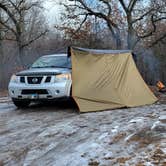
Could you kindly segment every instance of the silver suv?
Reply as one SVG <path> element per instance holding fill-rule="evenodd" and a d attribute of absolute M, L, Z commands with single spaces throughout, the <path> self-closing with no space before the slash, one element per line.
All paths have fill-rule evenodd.
<path fill-rule="evenodd" d="M 30 103 L 31 101 L 48 100 L 60 98 L 65 97 L 70 97 L 71 93 L 71 86 L 72 82 L 71 77 L 71 62 L 70 58 L 67 57 L 67 54 L 56 54 L 54 55 L 48 55 L 40 57 L 37 61 L 33 63 L 31 67 L 27 70 L 22 71 L 12 76 L 8 87 L 10 97 L 11 97 L 14 104 L 18 107 L 27 107 Z"/>

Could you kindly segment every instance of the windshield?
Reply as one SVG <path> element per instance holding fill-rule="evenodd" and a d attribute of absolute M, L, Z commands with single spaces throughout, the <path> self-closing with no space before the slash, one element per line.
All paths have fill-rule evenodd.
<path fill-rule="evenodd" d="M 71 68 L 71 59 L 66 56 L 49 56 L 47 57 L 43 57 L 39 58 L 36 62 L 35 61 L 31 67 L 32 68 L 50 68 L 54 67 L 65 68 Z"/>

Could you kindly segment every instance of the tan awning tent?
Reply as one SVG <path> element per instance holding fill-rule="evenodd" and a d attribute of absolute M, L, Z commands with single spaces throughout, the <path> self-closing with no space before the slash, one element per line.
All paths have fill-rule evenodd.
<path fill-rule="evenodd" d="M 78 48 L 73 48 L 69 51 L 71 51 L 72 65 L 72 95 L 78 106 L 81 112 L 85 112 L 105 110 L 118 108 L 125 107 L 133 107 L 145 105 L 154 103 L 157 99 L 148 87 L 142 78 L 137 69 L 133 59 L 131 51 L 127 50 L 122 51 L 114 50 L 98 50 Z"/>

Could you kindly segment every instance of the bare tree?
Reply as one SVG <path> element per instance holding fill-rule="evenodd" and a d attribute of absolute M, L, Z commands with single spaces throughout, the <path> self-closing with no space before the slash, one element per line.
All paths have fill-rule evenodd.
<path fill-rule="evenodd" d="M 22 57 L 24 48 L 32 43 L 47 33 L 47 29 L 42 27 L 44 20 L 41 21 L 41 12 L 42 8 L 41 3 L 40 1 L 22 0 L 0 0 L 0 7 L 2 15 L 0 21 L 1 26 L 4 28 L 5 35 L 3 36 L 3 40 L 15 41 L 17 44 L 19 53 L 18 56 L 18 61 L 22 66 Z"/>
<path fill-rule="evenodd" d="M 145 8 L 141 8 L 141 2 L 133 11 L 134 13 L 132 17 L 132 20 L 131 24 L 133 28 L 133 31 L 135 31 L 135 41 L 133 42 L 133 46 L 135 46 L 138 42 L 142 40 L 145 44 L 151 46 L 147 43 L 151 43 L 151 41 L 155 44 L 159 43 L 157 42 L 164 39 L 166 31 L 165 32 L 163 31 L 162 33 L 161 30 L 161 24 L 164 25 L 166 18 L 166 3 L 164 0 L 160 0 L 156 1 L 155 0 L 151 0 L 148 4 L 144 5 L 146 6 Z M 157 35 L 155 34 L 162 34 L 162 36 L 159 35 L 157 36 L 161 36 L 158 39 L 154 37 Z M 153 39 L 155 38 L 155 42 Z M 132 47 L 132 42 L 131 45 Z M 163 34 L 163 33 L 164 32 L 164 35 Z"/>
<path fill-rule="evenodd" d="M 0 0 L 0 88 L 2 88 L 6 87 L 8 81 L 11 74 L 20 68 L 27 64 L 24 60 L 29 52 L 29 59 L 32 57 L 34 50 L 30 52 L 30 51 L 33 47 L 32 46 L 36 43 L 38 39 L 42 39 L 46 34 L 48 30 L 46 20 L 45 22 L 45 17 L 42 12 L 43 12 L 44 8 L 42 6 L 42 1 L 32 0 Z"/>
<path fill-rule="evenodd" d="M 156 24 L 166 19 L 164 15 L 165 13 L 166 5 L 164 0 L 157 1 L 153 0 L 148 2 L 144 0 L 117 0 L 119 1 L 111 0 L 94 0 L 96 1 L 88 0 L 68 0 L 69 4 L 63 3 L 63 5 L 66 9 L 67 15 L 66 13 L 67 19 L 73 20 L 79 16 L 82 18 L 82 22 L 79 23 L 81 27 L 86 21 L 90 17 L 94 16 L 100 20 L 104 20 L 106 24 L 111 32 L 113 38 L 116 43 L 116 48 L 121 48 L 122 46 L 121 36 L 121 32 L 125 30 L 127 35 L 127 49 L 133 49 L 137 43 L 141 40 L 153 35 L 156 31 L 157 27 Z M 147 28 L 150 24 L 151 29 Z M 80 30 L 80 26 L 76 31 Z M 71 20 L 71 25 L 73 22 Z M 138 28 L 138 26 L 141 27 L 142 28 Z M 73 27 L 73 25 L 70 26 Z"/>
<path fill-rule="evenodd" d="M 107 1 L 102 0 L 97 0 L 96 3 L 101 3 L 98 5 L 99 4 L 94 4 L 93 1 L 75 0 L 69 0 L 75 2 L 67 5 L 64 3 L 61 4 L 66 8 L 67 13 L 66 15 L 68 20 L 74 20 L 76 18 L 82 18 L 82 20 L 79 25 L 78 29 L 75 31 L 78 32 L 89 17 L 95 17 L 104 20 L 109 28 L 116 44 L 116 47 L 120 48 L 121 47 L 120 30 L 117 23 L 113 20 L 111 19 L 112 9 L 111 4 Z M 103 7 L 104 5 L 104 10 L 102 9 Z M 94 7 L 91 6 L 95 5 L 94 6 Z M 73 21 L 71 21 L 72 24 Z"/>

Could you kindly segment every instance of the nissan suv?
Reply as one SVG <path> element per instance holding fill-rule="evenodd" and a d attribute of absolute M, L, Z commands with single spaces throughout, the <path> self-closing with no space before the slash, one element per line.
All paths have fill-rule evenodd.
<path fill-rule="evenodd" d="M 43 56 L 36 60 L 28 70 L 25 70 L 15 74 L 11 77 L 8 88 L 10 97 L 11 97 L 14 104 L 18 107 L 26 107 L 33 101 L 48 100 L 66 97 L 70 97 L 71 93 L 71 86 L 72 82 L 71 77 L 71 61 L 67 54 L 57 54 L 53 55 L 47 55 Z"/>

